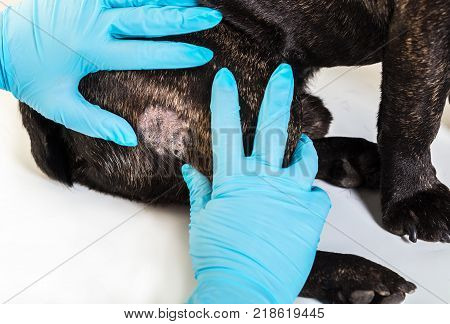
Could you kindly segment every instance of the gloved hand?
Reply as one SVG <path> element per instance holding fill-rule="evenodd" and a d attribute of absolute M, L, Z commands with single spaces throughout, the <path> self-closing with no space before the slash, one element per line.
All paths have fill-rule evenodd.
<path fill-rule="evenodd" d="M 190 253 L 198 286 L 190 298 L 189 303 L 292 303 L 300 292 L 311 270 L 322 229 L 331 205 L 327 193 L 312 185 L 317 172 L 318 158 L 311 140 L 305 136 L 301 137 L 290 168 L 282 168 L 294 85 L 292 70 L 289 65 L 281 65 L 270 80 L 260 112 L 253 153 L 250 157 L 244 157 L 237 86 L 232 74 L 226 68 L 218 73 L 214 82 L 211 107 L 214 163 L 214 176 L 212 185 L 206 177 L 188 165 L 183 166 L 183 174 L 191 195 Z"/>
<path fill-rule="evenodd" d="M 210 50 L 186 44 L 140 40 L 132 40 L 126 38 L 147 38 L 188 33 L 210 28 L 219 23 L 221 19 L 220 13 L 211 9 L 195 7 L 197 1 L 191 0 L 23 0 L 19 6 L 7 8 L 0 16 L 1 33 L 0 38 L 0 88 L 10 91 L 19 99 L 35 109 L 44 116 L 71 129 L 93 137 L 110 140 L 122 145 L 131 146 L 137 145 L 137 138 L 129 123 L 123 119 L 87 102 L 78 91 L 79 81 L 88 74 L 102 70 L 132 70 L 184 68 L 198 66 L 206 63 L 214 56 Z"/>

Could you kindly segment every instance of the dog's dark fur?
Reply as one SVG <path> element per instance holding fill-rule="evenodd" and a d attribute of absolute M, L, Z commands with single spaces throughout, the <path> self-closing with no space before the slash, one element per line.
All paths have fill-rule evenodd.
<path fill-rule="evenodd" d="M 295 70 L 296 90 L 292 113 L 286 162 L 292 152 L 302 130 L 314 139 L 319 154 L 320 168 L 318 177 L 340 186 L 381 188 L 384 226 L 392 232 L 401 235 L 408 234 L 411 240 L 450 241 L 450 192 L 436 177 L 430 156 L 430 146 L 438 131 L 445 101 L 449 93 L 450 6 L 448 0 L 283 0 L 206 0 L 200 2 L 204 5 L 220 9 L 224 15 L 224 22 L 215 29 L 193 35 L 170 38 L 210 47 L 216 52 L 212 63 L 200 68 L 174 71 L 103 72 L 88 76 L 80 84 L 80 91 L 88 100 L 128 119 L 138 132 L 140 144 L 137 148 L 125 148 L 74 133 L 41 117 L 22 104 L 23 120 L 32 140 L 32 152 L 38 165 L 51 177 L 70 185 L 75 181 L 104 192 L 150 203 L 187 201 L 187 191 L 179 175 L 179 169 L 186 161 L 208 175 L 211 169 L 209 110 L 210 90 L 213 77 L 219 68 L 226 66 L 234 72 L 240 88 L 243 129 L 247 139 L 246 152 L 251 150 L 252 135 L 265 86 L 272 71 L 282 62 L 289 62 Z M 332 117 L 320 100 L 307 92 L 306 82 L 313 72 L 321 67 L 364 65 L 383 61 L 382 99 L 380 108 L 378 145 L 359 139 L 325 138 Z M 302 294 L 334 302 L 400 302 L 415 286 L 385 268 L 355 256 L 319 252 L 310 278 Z"/>

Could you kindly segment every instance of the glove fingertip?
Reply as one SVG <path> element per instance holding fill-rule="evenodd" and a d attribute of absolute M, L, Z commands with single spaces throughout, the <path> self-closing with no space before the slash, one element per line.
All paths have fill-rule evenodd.
<path fill-rule="evenodd" d="M 181 169 L 183 177 L 186 183 L 187 181 L 188 183 L 188 178 L 190 175 L 192 171 L 192 167 L 188 164 L 184 164 Z"/>
<path fill-rule="evenodd" d="M 214 55 L 214 52 L 208 48 L 200 47 L 195 48 L 195 49 L 198 53 L 200 57 L 199 59 L 199 63 L 201 64 L 205 64 L 209 62 L 213 59 Z"/>
<path fill-rule="evenodd" d="M 117 116 L 113 118 L 108 118 L 103 121 L 103 126 L 107 134 L 106 136 L 102 136 L 103 139 L 109 140 L 114 142 L 122 146 L 131 147 L 136 147 L 138 144 L 138 140 L 137 136 L 135 132 L 129 123 L 125 120 Z"/>
<path fill-rule="evenodd" d="M 213 83 L 215 88 L 217 88 L 225 90 L 233 91 L 237 90 L 237 86 L 235 78 L 232 72 L 227 68 L 222 68 L 216 75 Z"/>
<path fill-rule="evenodd" d="M 44 116 L 74 131 L 91 137 L 113 142 L 122 146 L 132 147 L 137 146 L 138 142 L 137 136 L 133 128 L 128 121 L 121 117 L 88 102 L 79 92 L 75 92 L 70 88 L 63 88 L 55 97 L 52 103 L 45 101 L 41 103 L 42 110 L 47 112 Z M 50 116 L 48 112 L 53 112 Z"/>
<path fill-rule="evenodd" d="M 313 141 L 305 134 L 303 134 L 300 139 L 300 140 L 297 145 L 294 155 L 298 160 L 298 161 L 304 158 L 305 157 L 309 158 L 313 157 L 317 157 L 317 152 L 314 145 Z"/>

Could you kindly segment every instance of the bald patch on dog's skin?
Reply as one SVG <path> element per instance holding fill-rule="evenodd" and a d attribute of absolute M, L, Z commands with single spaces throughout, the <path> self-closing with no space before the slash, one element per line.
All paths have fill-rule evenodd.
<path fill-rule="evenodd" d="M 140 116 L 138 124 L 138 132 L 140 137 L 140 141 L 143 145 L 148 146 L 160 155 L 171 155 L 182 160 L 186 155 L 186 148 L 189 141 L 189 124 L 173 111 L 160 107 L 148 107 L 142 115 Z"/>

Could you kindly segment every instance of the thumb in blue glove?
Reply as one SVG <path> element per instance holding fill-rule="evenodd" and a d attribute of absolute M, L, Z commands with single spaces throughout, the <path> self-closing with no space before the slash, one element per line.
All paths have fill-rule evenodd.
<path fill-rule="evenodd" d="M 45 117 L 83 134 L 112 141 L 122 145 L 131 146 L 137 145 L 136 135 L 127 121 L 86 101 L 78 91 L 79 81 L 86 75 L 102 70 L 135 70 L 184 68 L 198 66 L 206 63 L 214 56 L 210 50 L 187 44 L 144 40 L 137 39 L 183 34 L 211 28 L 220 22 L 221 16 L 219 12 L 206 8 L 196 7 L 195 0 L 23 0 L 17 7 L 10 7 L 0 14 L 0 88 L 12 92 L 14 96 L 27 104 Z"/>
<path fill-rule="evenodd" d="M 191 202 L 190 253 L 198 286 L 190 298 L 190 303 L 292 303 L 302 288 L 312 267 L 321 232 L 331 205 L 326 193 L 313 185 L 318 166 L 318 158 L 312 142 L 306 135 L 302 137 L 295 152 L 291 165 L 287 168 L 282 168 L 294 85 L 292 70 L 289 65 L 281 65 L 274 73 L 268 85 L 259 116 L 252 156 L 245 157 L 244 153 L 239 108 L 238 90 L 232 74 L 226 68 L 217 74 L 213 87 L 211 109 L 214 164 L 213 182 L 187 164 L 182 168 L 183 174 L 190 191 Z"/>

